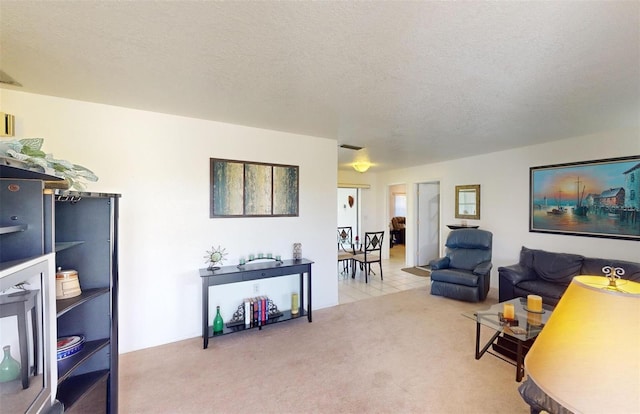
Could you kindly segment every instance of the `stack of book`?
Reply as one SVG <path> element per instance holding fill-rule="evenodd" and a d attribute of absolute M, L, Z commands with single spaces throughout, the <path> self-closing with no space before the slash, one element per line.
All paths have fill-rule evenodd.
<path fill-rule="evenodd" d="M 234 312 L 233 317 L 230 321 L 226 323 L 226 326 L 230 328 L 244 325 L 245 329 L 261 326 L 266 324 L 282 315 L 275 304 L 266 296 L 258 296 L 256 297 L 244 299 L 242 304 L 238 306 L 238 309 Z"/>
<path fill-rule="evenodd" d="M 256 297 L 244 299 L 245 313 L 244 311 L 245 320 L 244 320 L 246 328 L 264 325 L 269 320 L 269 300 L 267 296 L 258 296 Z"/>

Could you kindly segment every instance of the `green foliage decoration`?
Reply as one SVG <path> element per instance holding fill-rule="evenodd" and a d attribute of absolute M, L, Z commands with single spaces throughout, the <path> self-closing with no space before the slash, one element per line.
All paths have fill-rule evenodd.
<path fill-rule="evenodd" d="M 47 154 L 41 149 L 44 142 L 44 138 L 24 138 L 26 139 L 14 140 L 0 141 L 0 156 L 8 157 L 25 162 L 32 167 L 42 169 L 42 172 L 60 177 L 64 179 L 68 182 L 70 188 L 80 191 L 85 191 L 85 181 L 95 182 L 99 179 L 92 171 L 80 165 L 72 163 L 68 161 L 54 158 L 52 154 Z"/>

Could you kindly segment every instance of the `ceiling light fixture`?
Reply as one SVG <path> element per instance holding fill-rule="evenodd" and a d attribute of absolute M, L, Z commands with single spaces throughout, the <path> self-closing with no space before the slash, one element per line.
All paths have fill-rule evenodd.
<path fill-rule="evenodd" d="M 372 165 L 370 162 L 366 161 L 357 161 L 352 164 L 353 168 L 358 172 L 363 173 L 367 171 Z"/>

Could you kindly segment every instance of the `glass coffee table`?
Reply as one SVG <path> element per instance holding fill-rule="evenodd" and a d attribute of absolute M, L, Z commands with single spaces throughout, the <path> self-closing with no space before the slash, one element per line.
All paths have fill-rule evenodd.
<path fill-rule="evenodd" d="M 531 312 L 526 309 L 527 298 L 517 298 L 507 301 L 498 303 L 485 310 L 481 310 L 470 313 L 463 313 L 464 316 L 476 321 L 476 345 L 475 360 L 479 359 L 487 352 L 516 366 L 516 381 L 520 383 L 524 374 L 524 357 L 535 339 L 547 322 L 554 308 L 553 306 L 543 304 L 543 312 Z M 501 318 L 505 303 L 514 304 L 515 318 L 509 321 Z M 480 350 L 481 326 L 489 328 L 494 331 L 491 337 Z M 515 363 L 503 355 L 509 354 L 509 347 L 504 347 L 504 344 L 512 344 Z M 506 352 L 494 353 L 490 349 L 493 344 L 495 349 L 503 348 Z M 497 344 L 498 339 L 501 344 Z"/>

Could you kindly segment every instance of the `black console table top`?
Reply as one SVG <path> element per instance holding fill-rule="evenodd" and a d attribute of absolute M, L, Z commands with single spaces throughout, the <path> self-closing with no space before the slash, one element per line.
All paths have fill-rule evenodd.
<path fill-rule="evenodd" d="M 214 269 L 203 268 L 199 270 L 202 281 L 202 324 L 203 348 L 208 348 L 208 339 L 213 335 L 208 322 L 209 298 L 209 287 L 219 285 L 299 274 L 300 288 L 300 311 L 298 316 L 293 316 L 286 312 L 286 317 L 279 318 L 278 322 L 306 315 L 308 322 L 312 322 L 311 287 L 311 266 L 314 262 L 307 259 L 291 259 L 280 261 L 272 261 L 225 266 Z M 306 291 L 307 301 L 307 308 L 305 312 L 304 283 L 304 274 L 307 274 L 307 287 Z M 225 333 L 232 333 L 245 329 L 243 327 L 237 330 L 225 331 Z"/>

